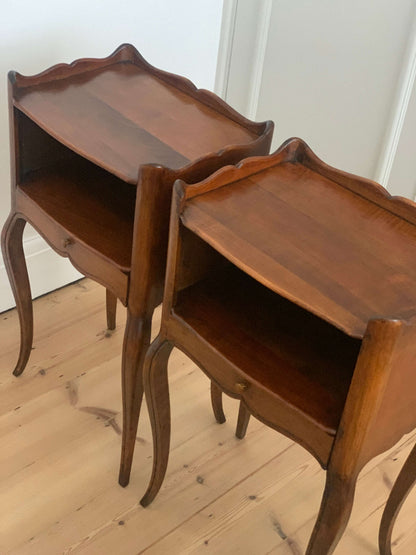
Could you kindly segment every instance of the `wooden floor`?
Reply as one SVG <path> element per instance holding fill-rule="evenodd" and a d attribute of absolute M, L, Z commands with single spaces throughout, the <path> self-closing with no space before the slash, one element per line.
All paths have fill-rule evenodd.
<path fill-rule="evenodd" d="M 27 369 L 19 379 L 10 375 L 18 350 L 18 323 L 15 311 L 0 314 L 0 554 L 153 554 L 203 553 L 208 554 L 300 554 L 304 552 L 317 512 L 324 483 L 324 472 L 307 452 L 284 437 L 252 419 L 245 440 L 239 441 L 234 436 L 237 402 L 227 399 L 225 405 L 228 421 L 223 426 L 215 423 L 210 407 L 208 379 L 178 350 L 171 356 L 170 373 L 173 418 L 172 451 L 166 479 L 159 495 L 149 508 L 143 509 L 138 503 L 150 476 L 152 451 L 150 429 L 145 406 L 140 424 L 131 484 L 124 490 L 117 483 L 120 443 L 120 358 L 125 310 L 118 306 L 118 327 L 112 334 L 105 329 L 104 290 L 88 279 L 35 301 L 35 346 Z M 393 481 L 416 439 L 416 433 L 403 437 L 397 446 L 369 464 L 361 474 L 350 524 L 335 554 L 376 554 L 378 526 L 384 504 Z M 416 553 L 416 491 L 408 497 L 395 528 L 393 554 L 412 555 Z M 158 311 L 154 322 L 157 330 L 159 318 Z"/>

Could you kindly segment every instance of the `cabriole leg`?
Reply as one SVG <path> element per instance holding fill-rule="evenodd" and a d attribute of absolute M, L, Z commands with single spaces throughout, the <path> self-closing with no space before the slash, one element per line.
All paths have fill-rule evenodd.
<path fill-rule="evenodd" d="M 381 555 L 391 555 L 391 541 L 392 531 L 397 517 L 402 506 L 411 490 L 416 483 L 416 445 L 415 445 L 402 468 L 394 484 L 385 507 L 382 517 L 379 534 L 379 550 Z"/>
<path fill-rule="evenodd" d="M 236 437 L 239 439 L 243 439 L 245 436 L 250 418 L 250 413 L 245 405 L 240 401 L 239 411 L 237 424 L 236 431 Z"/>
<path fill-rule="evenodd" d="M 106 289 L 106 306 L 107 326 L 108 330 L 114 330 L 116 326 L 116 316 L 117 298 L 110 290 Z"/>
<path fill-rule="evenodd" d="M 324 492 L 318 516 L 307 548 L 306 555 L 329 555 L 333 552 L 339 541 L 348 523 L 353 504 L 357 476 L 346 478 L 342 478 L 335 473 L 328 469 Z"/>
<path fill-rule="evenodd" d="M 225 415 L 223 410 L 222 397 L 222 391 L 215 383 L 211 381 L 211 402 L 215 418 L 217 422 L 221 424 L 226 421 Z"/>
<path fill-rule="evenodd" d="M 150 504 L 157 494 L 162 484 L 166 471 L 168 462 L 170 443 L 170 406 L 167 369 L 168 361 L 173 345 L 169 342 L 159 336 L 152 344 L 148 352 L 145 365 L 144 378 L 146 397 L 152 429 L 153 437 L 153 466 L 151 479 L 146 492 L 140 502 L 142 506 L 146 506 Z"/>
<path fill-rule="evenodd" d="M 2 250 L 5 265 L 15 300 L 20 323 L 20 331 L 21 337 L 19 358 L 13 373 L 15 376 L 19 376 L 26 367 L 32 347 L 33 339 L 33 310 L 30 286 L 24 254 L 23 247 L 23 233 L 26 222 L 24 219 L 16 214 L 11 214 L 5 223 L 2 234 Z"/>
<path fill-rule="evenodd" d="M 145 355 L 150 342 L 151 324 L 151 318 L 138 317 L 131 314 L 128 309 L 123 347 L 122 360 L 122 380 L 123 414 L 122 446 L 119 479 L 120 486 L 126 487 L 129 481 L 136 439 L 137 430 L 143 394 L 143 367 Z"/>

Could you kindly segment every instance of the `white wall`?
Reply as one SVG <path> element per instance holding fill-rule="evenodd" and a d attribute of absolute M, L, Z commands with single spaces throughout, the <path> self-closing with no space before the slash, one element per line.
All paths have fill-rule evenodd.
<path fill-rule="evenodd" d="M 249 116 L 259 119 L 273 119 L 276 125 L 274 147 L 290 136 L 299 136 L 306 140 L 314 151 L 327 162 L 340 168 L 372 178 L 377 177 L 386 137 L 389 133 L 399 87 L 413 26 L 416 5 L 414 0 L 296 0 L 258 0 L 255 11 L 251 0 L 225 0 L 236 5 L 236 25 L 231 29 L 234 47 L 230 53 L 229 76 L 226 100 Z M 414 195 L 413 189 L 402 182 L 400 178 L 393 181 L 391 189 L 395 194 Z M 404 127 L 411 133 L 413 128 L 410 123 Z M 404 148 L 400 143 L 398 153 Z M 413 135 L 416 140 L 416 128 Z"/>
<path fill-rule="evenodd" d="M 189 77 L 199 87 L 213 89 L 214 85 L 221 22 L 222 0 L 122 0 L 118 2 L 111 0 L 38 0 L 0 0 L 0 7 L 0 122 L 0 226 L 5 221 L 9 208 L 9 153 L 6 73 L 12 69 L 28 75 L 39 72 L 56 63 L 69 62 L 80 57 L 106 57 L 122 42 L 131 42 L 152 65 Z M 68 261 L 55 255 L 32 230 L 26 234 L 25 248 L 28 253 L 28 264 L 34 297 L 79 277 Z M 0 260 L 0 311 L 14 305 L 1 257 Z"/>

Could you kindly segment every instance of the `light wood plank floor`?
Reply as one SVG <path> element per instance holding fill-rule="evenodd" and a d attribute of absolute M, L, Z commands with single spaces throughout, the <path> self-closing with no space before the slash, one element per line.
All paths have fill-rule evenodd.
<path fill-rule="evenodd" d="M 324 472 L 307 452 L 284 437 L 252 419 L 245 440 L 240 441 L 233 437 L 238 404 L 228 398 L 225 403 L 227 424 L 216 425 L 210 407 L 208 379 L 178 350 L 171 357 L 170 374 L 173 421 L 171 456 L 166 479 L 159 495 L 149 508 L 143 509 L 137 502 L 145 490 L 151 469 L 151 434 L 145 406 L 140 424 L 131 483 L 125 490 L 117 485 L 121 425 L 120 358 L 125 311 L 119 304 L 117 329 L 112 333 L 105 331 L 104 290 L 88 279 L 35 301 L 35 346 L 27 369 L 19 379 L 10 375 L 18 350 L 18 322 L 15 310 L 0 315 L 0 554 L 153 554 L 203 553 L 208 554 L 300 554 L 304 552 L 317 513 L 324 484 Z M 370 463 L 361 474 L 350 524 L 337 550 L 336 554 L 376 554 L 378 525 L 388 492 L 416 437 L 414 433 L 405 437 L 391 450 Z M 412 492 L 404 506 L 394 533 L 394 553 L 404 555 L 416 554 L 416 492 Z M 155 318 L 155 332 L 160 321 L 158 311 Z"/>

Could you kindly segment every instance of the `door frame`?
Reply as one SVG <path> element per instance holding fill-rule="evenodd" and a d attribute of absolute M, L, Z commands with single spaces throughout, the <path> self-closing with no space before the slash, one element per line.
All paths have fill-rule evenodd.
<path fill-rule="evenodd" d="M 251 26 L 251 32 L 246 34 L 249 40 L 244 43 L 238 40 L 238 34 L 236 30 L 236 24 L 241 13 L 248 5 L 247 0 L 224 0 L 215 86 L 215 92 L 225 100 L 229 102 L 228 93 L 231 78 L 235 78 L 233 63 L 233 57 L 236 47 L 240 49 L 238 58 L 250 59 L 251 62 L 244 75 L 241 73 L 238 77 L 242 90 L 248 91 L 246 96 L 236 108 L 250 119 L 256 119 L 265 57 L 268 40 L 273 0 L 260 0 L 256 1 L 257 11 L 250 14 L 250 19 L 243 24 Z M 386 129 L 375 174 L 375 180 L 387 188 L 405 120 L 411 96 L 416 80 L 416 13 L 409 35 L 394 99 L 391 107 L 389 122 Z M 246 56 L 248 52 L 255 53 L 250 57 Z"/>

